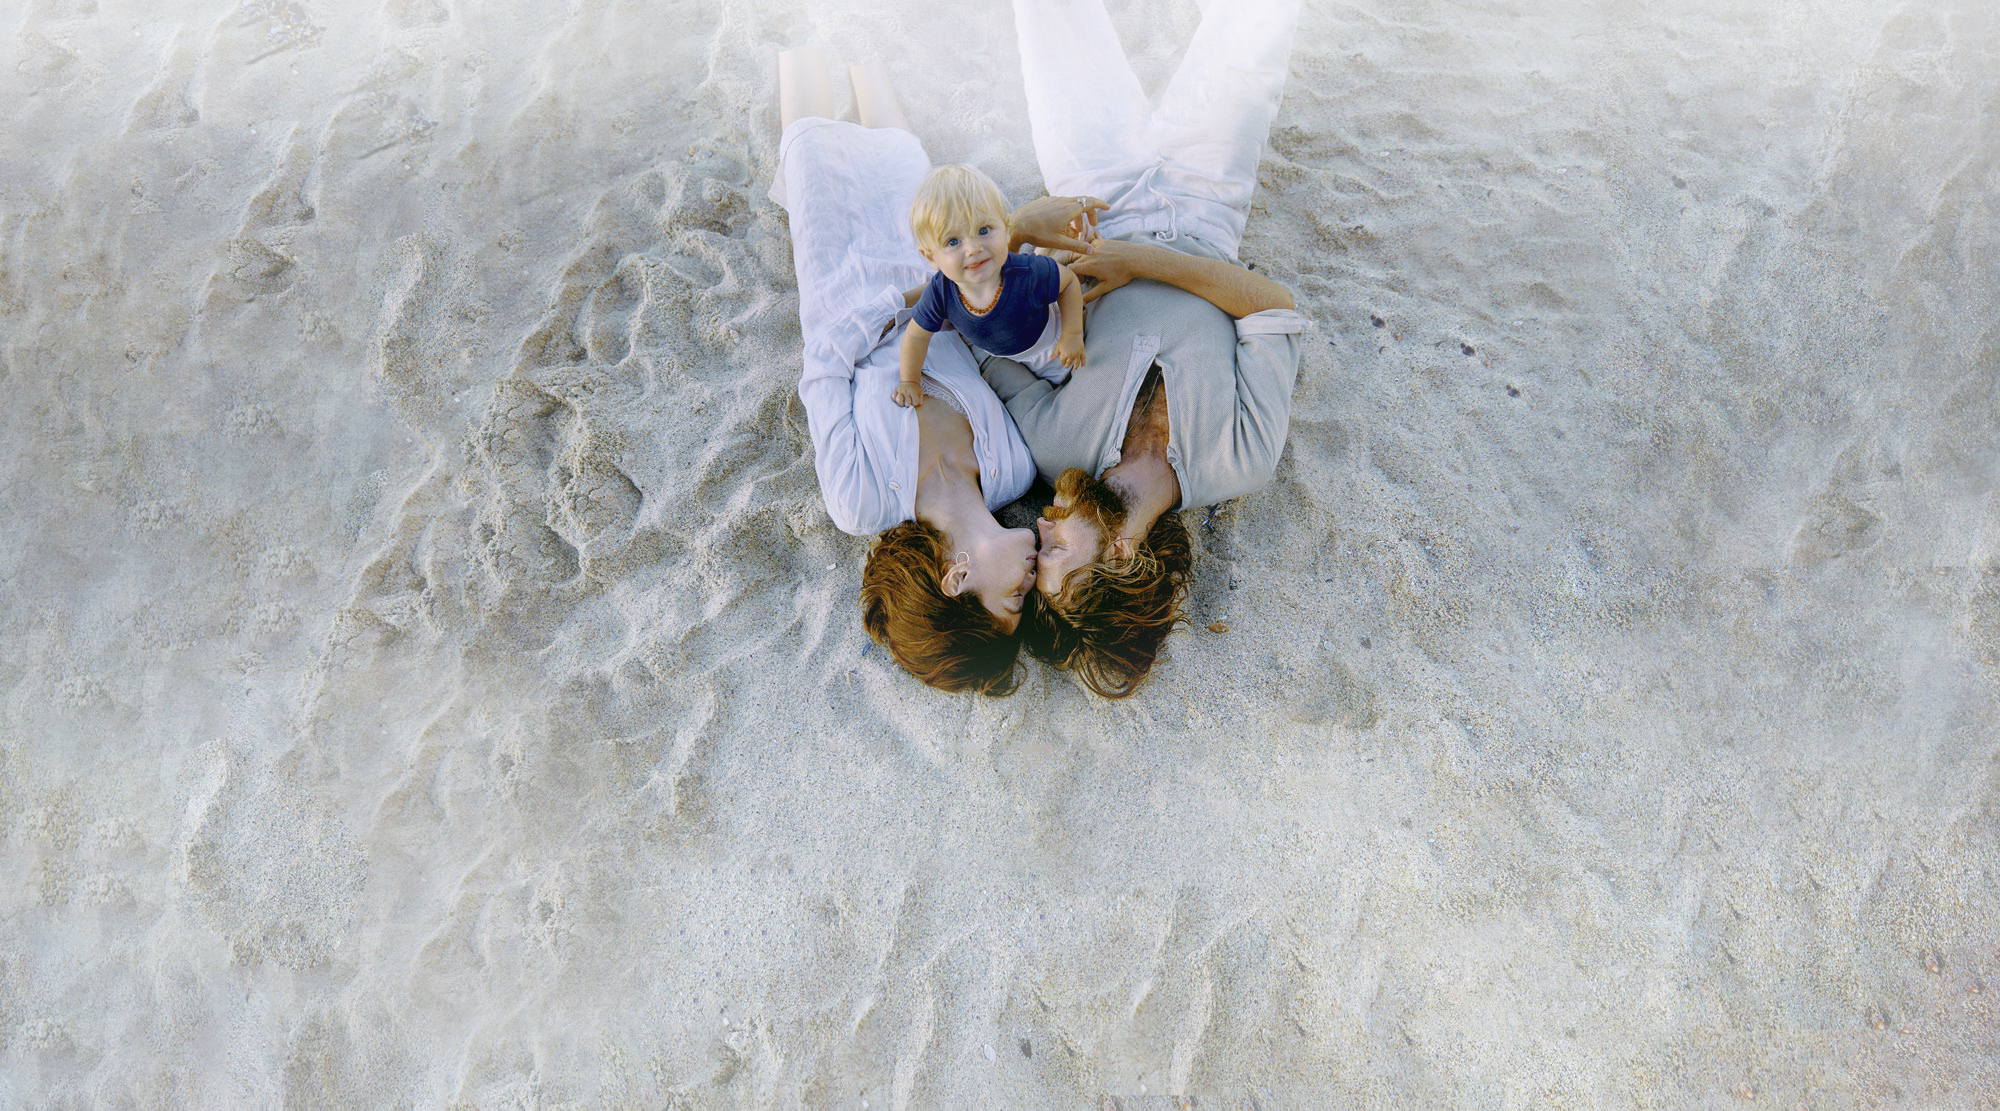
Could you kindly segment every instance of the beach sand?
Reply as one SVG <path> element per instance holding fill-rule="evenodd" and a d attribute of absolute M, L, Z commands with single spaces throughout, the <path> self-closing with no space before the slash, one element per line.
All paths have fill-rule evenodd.
<path fill-rule="evenodd" d="M 765 198 L 777 142 L 775 51 L 799 44 L 886 63 L 933 158 L 983 165 L 1018 203 L 1039 192 L 1006 5 L 720 0 L 498 5 L 452 0 L 13 0 L 0 35 L 0 869 L 0 1105 L 24 1107 L 2000 1107 L 2000 9 L 1986 0 L 1367 0 L 1308 4 L 1242 253 L 1311 316 L 1287 451 L 1270 489 L 1189 517 L 1198 552 L 1190 622 L 1136 698 L 1110 704 L 1032 663 L 1011 699 L 923 689 L 866 640 L 855 607 L 864 542 L 837 532 L 820 503 L 796 386 L 801 347 L 785 214 Z M 1199 17 L 1191 2 L 1114 4 L 1137 73 L 1157 90 Z"/>

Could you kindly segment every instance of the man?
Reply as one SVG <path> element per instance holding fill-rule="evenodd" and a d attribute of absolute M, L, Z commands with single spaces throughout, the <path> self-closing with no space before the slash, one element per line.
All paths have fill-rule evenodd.
<path fill-rule="evenodd" d="M 1146 99 L 1101 5 L 1052 0 L 1016 0 L 1016 16 L 1035 147 L 1048 190 L 1085 212 L 1105 210 L 1091 251 L 1070 263 L 1077 275 L 1097 282 L 1086 294 L 1085 365 L 1060 387 L 1003 358 L 988 358 L 982 368 L 1058 495 L 1038 527 L 1041 546 L 1028 640 L 1030 651 L 1056 667 L 1073 669 L 1095 693 L 1127 696 L 1148 673 L 1184 602 L 1191 557 L 1187 532 L 1174 510 L 1218 503 L 1268 484 L 1284 445 L 1305 322 L 1287 289 L 1240 266 L 1237 255 L 1260 156 L 1286 77 L 1297 0 L 1234 3 L 1208 12 L 1157 106 Z M 1047 197 L 1014 214 L 1015 243 L 1060 246 L 1071 238 Z"/>

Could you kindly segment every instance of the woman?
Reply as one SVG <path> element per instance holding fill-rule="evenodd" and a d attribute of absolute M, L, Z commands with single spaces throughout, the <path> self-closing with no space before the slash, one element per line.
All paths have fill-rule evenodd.
<path fill-rule="evenodd" d="M 1101 5 L 1072 0 L 1015 0 L 1016 20 L 1036 154 L 1050 192 L 1102 196 L 1111 202 L 1090 253 L 1072 261 L 1073 272 L 1098 283 L 1086 293 L 1085 366 L 1059 387 L 1004 359 L 987 359 L 982 372 L 1007 407 L 1058 497 L 1042 521 L 1037 603 L 1030 612 L 1029 650 L 1055 666 L 1072 669 L 1099 695 L 1123 698 L 1149 673 L 1167 634 L 1181 615 L 1192 560 L 1188 534 L 1174 510 L 1222 502 L 1268 484 L 1284 446 L 1304 320 L 1285 289 L 1236 261 L 1260 157 L 1286 78 L 1297 0 L 1240 0 L 1210 7 L 1158 104 L 1147 101 Z"/>
<path fill-rule="evenodd" d="M 780 54 L 782 138 L 771 198 L 789 211 L 806 360 L 798 391 L 805 407 L 823 499 L 837 527 L 854 535 L 880 534 L 864 565 L 861 599 L 865 629 L 907 670 L 932 687 L 1002 695 L 1014 689 L 1022 608 L 1035 580 L 1036 538 L 1032 530 L 1001 527 L 992 512 L 1023 494 L 1034 477 L 1033 462 L 1015 426 L 982 379 L 968 349 L 953 334 L 936 337 L 924 361 L 923 393 L 938 403 L 903 409 L 894 402 L 899 356 L 896 327 L 908 318 L 905 291 L 923 283 L 929 271 L 907 232 L 910 202 L 930 163 L 908 127 L 883 70 L 877 65 L 852 69 L 860 125 L 833 120 L 831 81 L 819 51 L 797 50 Z M 1023 211 L 1036 227 L 1060 227 L 1081 213 L 1076 201 L 1045 199 Z M 1080 248 L 1085 244 L 1062 234 L 1048 241 Z"/>

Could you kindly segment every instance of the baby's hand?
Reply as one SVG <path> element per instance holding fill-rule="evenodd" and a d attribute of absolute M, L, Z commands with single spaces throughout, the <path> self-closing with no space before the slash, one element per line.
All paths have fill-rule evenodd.
<path fill-rule="evenodd" d="M 1083 364 L 1085 357 L 1085 351 L 1082 337 L 1065 334 L 1058 338 L 1055 350 L 1058 361 L 1067 369 L 1074 370 Z"/>
<path fill-rule="evenodd" d="M 922 392 L 919 384 L 899 381 L 893 393 L 893 399 L 897 405 L 908 408 L 920 407 L 922 402 Z"/>

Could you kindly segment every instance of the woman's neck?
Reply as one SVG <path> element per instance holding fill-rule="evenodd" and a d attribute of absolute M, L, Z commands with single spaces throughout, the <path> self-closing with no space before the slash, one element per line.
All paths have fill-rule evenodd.
<path fill-rule="evenodd" d="M 916 517 L 941 531 L 955 551 L 971 549 L 990 533 L 998 532 L 1001 528 L 988 507 L 975 477 L 961 474 L 948 467 L 939 466 L 920 477 L 917 494 Z"/>
<path fill-rule="evenodd" d="M 920 459 L 915 504 L 916 517 L 944 532 L 954 545 L 967 546 L 999 527 L 987 506 L 981 485 L 970 430 L 963 417 L 934 400 L 919 408 Z"/>

